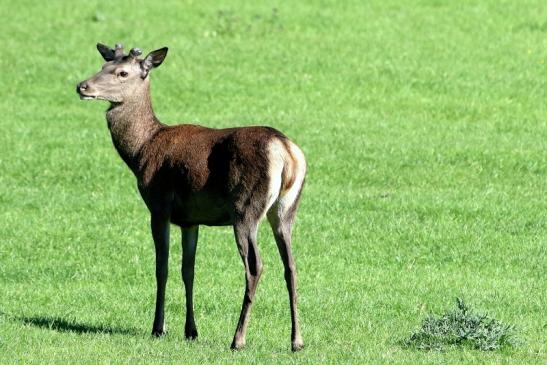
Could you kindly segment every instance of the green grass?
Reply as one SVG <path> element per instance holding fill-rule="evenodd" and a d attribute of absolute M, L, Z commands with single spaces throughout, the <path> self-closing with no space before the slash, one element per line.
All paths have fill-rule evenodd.
<path fill-rule="evenodd" d="M 331 1 L 262 3 L 215 1 L 112 2 L 24 1 L 2 4 L 0 81 L 0 363 L 360 363 L 412 364 L 423 363 L 546 363 L 547 79 L 547 8 L 544 1 Z M 146 208 L 139 198 L 134 178 L 113 149 L 104 117 L 105 103 L 79 101 L 74 86 L 98 70 L 102 61 L 94 47 L 96 42 L 140 47 L 145 51 L 169 45 L 170 52 L 164 64 L 152 76 L 153 100 L 158 117 L 166 123 L 195 122 L 214 127 L 266 124 L 280 129 L 303 147 L 309 162 L 309 174 L 295 230 L 294 248 L 299 274 L 300 309 L 305 351 L 290 353 L 290 316 L 281 263 L 268 228 L 262 225 L 259 240 L 265 267 L 251 319 L 246 350 L 234 354 L 229 348 L 243 296 L 244 275 L 230 227 L 201 229 L 196 271 L 195 302 L 199 340 L 190 344 L 183 339 L 183 294 L 180 276 L 180 233 L 173 228 L 166 314 L 169 336 L 158 340 L 150 338 L 155 287 L 153 251 Z M 498 320 L 516 325 L 523 345 L 490 353 L 468 349 L 429 353 L 400 346 L 427 313 L 439 313 L 451 305 L 454 297 L 463 297 Z"/>

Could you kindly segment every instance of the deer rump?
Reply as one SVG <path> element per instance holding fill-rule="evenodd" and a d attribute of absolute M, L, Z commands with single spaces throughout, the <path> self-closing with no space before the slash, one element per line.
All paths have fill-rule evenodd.
<path fill-rule="evenodd" d="M 293 206 L 299 195 L 305 172 L 305 161 L 299 148 L 280 132 L 270 127 L 250 127 L 223 129 L 215 129 L 194 125 L 163 126 L 142 149 L 139 170 L 136 175 L 141 177 L 138 182 L 140 193 L 151 211 L 169 209 L 170 220 L 174 224 L 184 227 L 200 224 L 215 226 L 233 225 L 236 220 L 260 220 L 277 201 L 279 209 L 289 208 Z M 160 206 L 155 207 L 159 196 L 163 197 Z"/>

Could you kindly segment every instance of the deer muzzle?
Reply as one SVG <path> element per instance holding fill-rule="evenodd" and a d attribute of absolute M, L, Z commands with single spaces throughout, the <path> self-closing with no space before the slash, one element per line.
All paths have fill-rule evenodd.
<path fill-rule="evenodd" d="M 86 90 L 90 89 L 89 88 L 87 81 L 83 81 L 78 84 L 77 83 L 76 92 L 80 95 L 80 99 L 95 99 L 95 96 L 90 95 L 86 95 Z"/>

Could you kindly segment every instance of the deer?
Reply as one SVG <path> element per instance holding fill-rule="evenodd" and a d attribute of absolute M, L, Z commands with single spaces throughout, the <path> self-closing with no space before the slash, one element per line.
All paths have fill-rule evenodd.
<path fill-rule="evenodd" d="M 180 227 L 182 239 L 182 257 L 181 274 L 185 289 L 186 311 L 184 333 L 186 340 L 196 340 L 198 335 L 194 317 L 193 296 L 194 272 L 199 226 L 232 226 L 238 251 L 245 270 L 245 290 L 239 318 L 231 346 L 232 351 L 242 349 L 246 344 L 246 333 L 258 283 L 263 271 L 263 265 L 257 243 L 257 233 L 260 222 L 267 217 L 284 267 L 284 277 L 288 291 L 291 320 L 291 349 L 296 352 L 304 347 L 300 329 L 297 308 L 297 273 L 292 251 L 292 231 L 306 175 L 306 160 L 301 148 L 276 129 L 262 126 L 215 129 L 193 124 L 166 125 L 160 122 L 153 111 L 150 92 L 150 73 L 164 62 L 168 51 L 167 47 L 160 48 L 141 58 L 142 50 L 133 47 L 126 55 L 121 44 L 116 44 L 114 48 L 98 43 L 97 48 L 105 62 L 100 71 L 88 79 L 77 84 L 76 90 L 82 100 L 101 100 L 109 102 L 106 118 L 113 144 L 119 155 L 136 177 L 138 190 L 150 214 L 150 227 L 155 249 L 156 302 L 151 336 L 159 337 L 166 334 L 164 314 L 166 284 L 168 271 L 170 224 Z"/>

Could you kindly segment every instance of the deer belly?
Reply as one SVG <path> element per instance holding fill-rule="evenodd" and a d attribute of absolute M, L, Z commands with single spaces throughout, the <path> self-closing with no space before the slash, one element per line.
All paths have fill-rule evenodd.
<path fill-rule="evenodd" d="M 201 225 L 218 226 L 233 225 L 232 212 L 225 199 L 216 198 L 210 194 L 199 193 L 195 193 L 182 197 L 175 195 L 174 205 L 171 216 L 172 223 L 181 226 Z"/>

